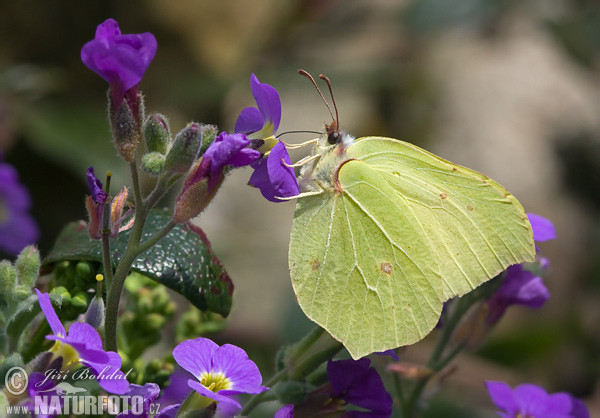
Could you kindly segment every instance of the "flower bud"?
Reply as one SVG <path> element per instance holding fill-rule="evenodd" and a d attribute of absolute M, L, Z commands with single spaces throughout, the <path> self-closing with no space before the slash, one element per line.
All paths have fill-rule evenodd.
<path fill-rule="evenodd" d="M 85 261 L 79 261 L 76 266 L 76 271 L 78 275 L 83 279 L 88 282 L 92 280 L 95 276 L 96 267 L 93 262 Z"/>
<path fill-rule="evenodd" d="M 120 157 L 127 162 L 133 162 L 135 159 L 136 151 L 141 138 L 140 128 L 141 112 L 143 115 L 143 103 L 141 95 L 137 94 L 132 103 L 130 100 L 123 100 L 117 109 L 114 108 L 113 101 L 109 99 L 109 111 L 112 133 L 115 146 Z"/>
<path fill-rule="evenodd" d="M 202 137 L 202 147 L 201 145 L 200 155 L 204 154 L 210 145 L 215 141 L 218 131 L 218 127 L 215 125 L 210 125 L 205 124 L 201 125 Z"/>
<path fill-rule="evenodd" d="M 188 171 L 198 155 L 202 144 L 202 132 L 201 125 L 197 123 L 190 123 L 177 134 L 167 155 L 164 167 L 166 171 L 178 173 L 184 173 Z"/>
<path fill-rule="evenodd" d="M 142 159 L 142 169 L 146 172 L 153 175 L 159 175 L 163 171 L 165 163 L 165 156 L 159 152 L 151 152 L 144 155 Z"/>
<path fill-rule="evenodd" d="M 166 154 L 171 138 L 170 130 L 167 118 L 161 114 L 157 113 L 149 116 L 144 123 L 143 130 L 143 134 L 147 149 L 150 153 L 157 152 L 162 154 Z"/>
<path fill-rule="evenodd" d="M 83 312 L 87 309 L 88 305 L 88 301 L 86 293 L 82 292 L 78 292 L 76 295 L 71 298 L 71 305 L 74 309 L 75 311 L 79 312 Z"/>
<path fill-rule="evenodd" d="M 29 289 L 32 287 L 39 276 L 39 270 L 41 263 L 39 251 L 35 246 L 29 246 L 22 250 L 17 259 L 15 265 L 17 273 L 19 284 Z"/>
<path fill-rule="evenodd" d="M 208 178 L 197 182 L 181 193 L 177 200 L 173 221 L 177 223 L 183 223 L 195 217 L 202 212 L 211 201 L 219 187 L 215 187 L 211 189 L 208 188 L 209 180 Z"/>
<path fill-rule="evenodd" d="M 85 322 L 96 328 L 100 327 L 104 321 L 104 317 L 105 305 L 103 299 L 100 295 L 96 295 L 91 302 L 85 315 Z"/>
<path fill-rule="evenodd" d="M 70 305 L 71 299 L 71 295 L 67 288 L 63 286 L 57 286 L 50 291 L 51 294 L 56 294 L 60 296 L 62 301 L 62 306 L 64 309 L 65 305 Z"/>
<path fill-rule="evenodd" d="M 0 294 L 7 295 L 17 286 L 17 271 L 8 260 L 4 260 L 0 262 Z"/>

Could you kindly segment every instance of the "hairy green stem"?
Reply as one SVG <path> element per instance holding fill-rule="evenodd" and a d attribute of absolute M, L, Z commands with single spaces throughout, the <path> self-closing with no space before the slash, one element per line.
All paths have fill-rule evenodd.
<path fill-rule="evenodd" d="M 176 225 L 171 222 L 164 227 L 158 234 L 141 245 L 140 244 L 143 234 L 143 229 L 150 210 L 166 192 L 168 188 L 166 186 L 168 179 L 160 178 L 151 194 L 143 202 L 139 188 L 139 184 L 137 178 L 137 170 L 132 162 L 132 176 L 135 176 L 134 181 L 134 193 L 136 197 L 136 205 L 135 220 L 131 232 L 129 243 L 120 260 L 116 270 L 108 293 L 105 314 L 105 349 L 109 351 L 117 351 L 117 321 L 119 304 L 125 280 L 134 261 L 140 254 L 148 249 L 169 232 Z"/>
<path fill-rule="evenodd" d="M 453 333 L 460 320 L 467 311 L 478 299 L 470 297 L 467 295 L 462 298 L 458 299 L 456 307 L 452 313 L 448 322 L 443 325 L 441 334 L 428 361 L 427 365 L 433 372 L 431 375 L 421 378 L 414 386 L 410 394 L 402 404 L 403 418 L 411 418 L 414 414 L 419 400 L 426 385 L 433 376 L 444 367 L 461 351 L 465 344 L 460 344 L 453 349 L 447 357 L 440 360 L 449 343 Z"/>
<path fill-rule="evenodd" d="M 112 284 L 113 276 L 112 265 L 110 253 L 110 241 L 109 234 L 102 232 L 102 252 L 104 272 L 104 276 L 105 288 L 109 290 Z"/>
<path fill-rule="evenodd" d="M 136 162 L 134 161 L 130 163 L 133 190 L 134 194 L 134 201 L 137 208 L 142 203 L 141 186 L 140 188 L 139 177 Z"/>

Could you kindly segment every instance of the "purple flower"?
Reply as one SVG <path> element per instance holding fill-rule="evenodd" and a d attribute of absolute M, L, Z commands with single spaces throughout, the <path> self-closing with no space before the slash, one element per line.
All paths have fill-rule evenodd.
<path fill-rule="evenodd" d="M 94 239 L 101 239 L 104 227 L 104 220 L 103 222 L 105 204 L 108 198 L 107 193 L 102 190 L 102 184 L 94 173 L 93 167 L 89 167 L 87 173 L 87 179 L 91 194 L 86 199 L 86 208 L 88 212 L 88 229 L 90 236 Z M 128 223 L 121 227 L 121 225 L 131 213 L 133 209 L 129 208 L 123 215 L 123 211 L 127 202 L 128 190 L 124 186 L 120 193 L 112 199 L 110 206 L 110 219 L 108 224 L 110 229 L 109 236 L 114 237 L 120 232 L 128 229 L 132 227 L 135 219 L 133 216 Z"/>
<path fill-rule="evenodd" d="M 248 357 L 245 351 L 235 346 L 227 344 L 220 346 L 208 339 L 198 338 L 194 340 L 187 340 L 177 345 L 173 351 L 173 357 L 180 366 L 194 375 L 197 380 L 189 379 L 187 383 L 193 389 L 202 396 L 218 402 L 230 403 L 241 409 L 240 404 L 230 396 L 243 393 L 257 394 L 269 389 L 261 385 L 262 379 L 258 367 Z"/>
<path fill-rule="evenodd" d="M 57 385 L 51 380 L 46 378 L 44 374 L 37 372 L 33 372 L 29 376 L 27 391 L 28 399 L 19 402 L 19 405 L 26 406 L 28 407 L 29 411 L 33 412 L 35 408 L 36 400 L 37 395 L 37 403 L 40 411 L 48 412 L 48 414 L 35 414 L 36 418 L 55 417 L 61 413 L 61 406 L 63 403 L 63 397 L 60 398 L 60 405 L 50 403 L 48 398 L 43 398 L 43 396 L 48 394 L 42 392 L 48 392 Z"/>
<path fill-rule="evenodd" d="M 187 381 L 194 376 L 177 365 L 172 373 L 169 378 L 169 385 L 163 389 L 162 393 L 158 401 L 159 404 L 165 406 L 182 403 L 192 390 L 187 384 Z"/>
<path fill-rule="evenodd" d="M 256 161 L 260 156 L 259 152 L 248 147 L 250 140 L 244 134 L 228 134 L 223 131 L 208 148 L 201 158 L 192 168 L 177 199 L 173 220 L 178 223 L 184 222 L 198 215 L 210 202 L 224 179 L 225 168 L 229 166 L 240 167 L 248 165 Z"/>
<path fill-rule="evenodd" d="M 564 392 L 557 393 L 549 395 L 545 390 L 535 385 L 529 384 L 523 384 L 518 386 L 513 390 L 506 384 L 501 382 L 487 381 L 486 386 L 494 404 L 503 411 L 497 413 L 503 418 L 532 417 L 561 418 L 589 418 L 589 413 L 583 402 Z"/>
<path fill-rule="evenodd" d="M 527 215 L 533 230 L 534 240 L 537 242 L 544 242 L 556 238 L 556 234 L 554 226 L 551 221 L 539 215 L 531 213 L 527 213 Z"/>
<path fill-rule="evenodd" d="M 235 124 L 234 132 L 245 134 L 251 139 L 266 139 L 274 135 L 279 126 L 281 115 L 281 102 L 278 93 L 275 88 L 267 84 L 260 83 L 256 75 L 252 73 L 250 81 L 252 93 L 257 104 L 258 109 L 253 107 L 248 107 L 242 110 Z"/>
<path fill-rule="evenodd" d="M 527 263 L 523 263 L 511 266 L 507 269 L 503 282 L 487 302 L 488 306 L 488 312 L 485 321 L 487 325 L 491 325 L 497 322 L 502 316 L 508 307 L 515 305 L 521 305 L 535 309 L 539 308 L 549 299 L 550 295 L 541 278 L 536 274 L 531 271 L 534 265 Z M 535 241 L 540 242 L 556 238 L 554 227 L 550 221 L 538 215 L 527 213 L 528 217 L 532 226 Z M 536 271 L 544 271 L 549 265 L 548 260 L 542 257 L 538 257 L 539 265 Z"/>
<path fill-rule="evenodd" d="M 286 405 L 281 408 L 275 413 L 274 418 L 293 418 L 294 416 L 294 405 L 289 404 L 291 405 Z"/>
<path fill-rule="evenodd" d="M 34 220 L 28 213 L 31 203 L 29 194 L 27 190 L 18 180 L 18 174 L 14 167 L 8 164 L 0 162 L 0 250 L 12 255 L 16 255 L 25 247 L 36 242 L 39 235 L 39 230 Z"/>
<path fill-rule="evenodd" d="M 519 264 L 508 267 L 504 280 L 500 286 L 488 301 L 488 314 L 486 318 L 486 323 L 491 324 L 496 323 L 502 316 L 508 307 L 512 305 L 521 305 L 535 309 L 539 308 L 549 299 L 550 295 L 541 278 L 524 268 L 523 264 Z"/>
<path fill-rule="evenodd" d="M 108 196 L 106 192 L 103 189 L 103 185 L 99 179 L 95 176 L 93 167 L 90 166 L 87 171 L 87 180 L 91 195 L 93 199 L 97 204 L 102 205 L 105 203 Z"/>
<path fill-rule="evenodd" d="M 108 392 L 116 394 L 123 394 L 128 390 L 129 384 L 120 369 L 121 365 L 121 357 L 115 352 L 106 352 L 102 347 L 102 341 L 96 330 L 90 324 L 77 322 L 71 325 L 68 335 L 51 304 L 49 295 L 46 293 L 42 294 L 39 290 L 35 288 L 42 311 L 46 318 L 54 335 L 46 335 L 47 339 L 56 341 L 54 345 L 50 350 L 57 357 L 63 357 L 62 364 L 63 370 L 71 368 L 80 363 L 88 367 L 95 376 L 100 386 Z"/>
<path fill-rule="evenodd" d="M 276 197 L 292 197 L 300 193 L 293 167 L 285 166 L 284 161 L 289 165 L 291 162 L 285 145 L 273 136 L 279 126 L 281 115 L 281 103 L 278 93 L 272 86 L 260 82 L 253 73 L 250 80 L 252 93 L 259 108 L 249 107 L 244 109 L 237 119 L 234 132 L 246 134 L 250 139 L 263 141 L 258 150 L 267 155 L 252 165 L 254 172 L 249 181 L 250 185 L 259 188 L 263 196 L 271 202 L 283 202 Z"/>
<path fill-rule="evenodd" d="M 258 151 L 248 148 L 250 141 L 244 134 L 229 134 L 222 132 L 209 147 L 202 157 L 210 162 L 210 174 L 215 177 L 221 175 L 226 166 L 239 167 L 249 165 L 256 161 L 260 155 Z"/>
<path fill-rule="evenodd" d="M 327 366 L 327 373 L 330 385 L 333 391 L 333 397 L 339 399 L 356 406 L 370 411 L 368 416 L 373 417 L 391 417 L 393 399 L 386 390 L 380 377 L 376 370 L 370 367 L 370 360 L 365 357 L 356 361 L 351 359 L 335 361 L 329 360 Z M 348 411 L 346 416 L 353 417 L 366 416 L 364 412 L 352 411 Z"/>
<path fill-rule="evenodd" d="M 84 45 L 81 51 L 81 59 L 86 66 L 99 75 L 110 84 L 112 100 L 115 108 L 119 107 L 126 93 L 130 94 L 129 90 L 133 89 L 131 93 L 137 94 L 137 87 L 150 63 L 154 57 L 157 49 L 157 43 L 155 37 L 150 33 L 122 35 L 117 22 L 113 19 L 108 19 L 97 27 L 95 38 Z"/>
<path fill-rule="evenodd" d="M 263 196 L 268 200 L 272 202 L 283 202 L 276 197 L 292 197 L 300 194 L 298 183 L 293 168 L 285 165 L 284 163 L 291 164 L 287 150 L 282 142 L 278 142 L 266 157 L 252 164 L 252 168 L 255 170 L 250 178 L 249 185 L 259 188 Z"/>

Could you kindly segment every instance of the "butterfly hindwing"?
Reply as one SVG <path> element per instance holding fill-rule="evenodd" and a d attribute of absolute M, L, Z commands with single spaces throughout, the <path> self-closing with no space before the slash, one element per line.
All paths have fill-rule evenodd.
<path fill-rule="evenodd" d="M 436 325 L 441 311 L 443 291 L 440 270 L 433 251 L 426 245 L 415 245 L 419 242 L 427 242 L 426 233 L 403 197 L 398 195 L 377 171 L 360 161 L 347 161 L 339 171 L 339 181 L 343 193 L 326 192 L 320 195 L 300 199 L 295 216 L 290 245 L 290 263 L 292 282 L 300 305 L 307 315 L 343 343 L 354 358 L 419 341 Z"/>

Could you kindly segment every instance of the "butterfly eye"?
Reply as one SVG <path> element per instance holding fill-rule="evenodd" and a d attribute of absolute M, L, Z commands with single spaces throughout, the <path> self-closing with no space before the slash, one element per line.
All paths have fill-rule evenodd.
<path fill-rule="evenodd" d="M 333 131 L 328 134 L 328 138 L 327 139 L 329 144 L 333 145 L 334 144 L 338 143 L 340 139 L 340 133 L 337 131 Z"/>

